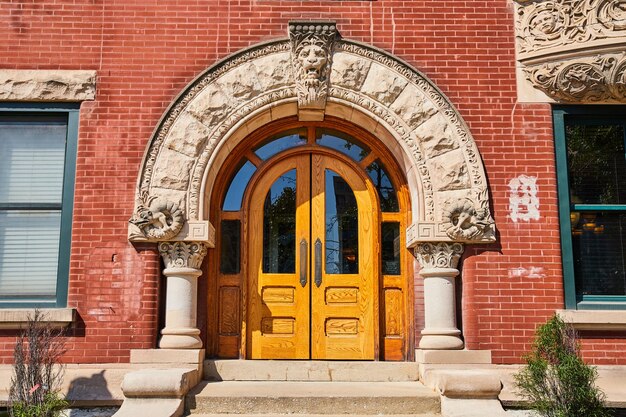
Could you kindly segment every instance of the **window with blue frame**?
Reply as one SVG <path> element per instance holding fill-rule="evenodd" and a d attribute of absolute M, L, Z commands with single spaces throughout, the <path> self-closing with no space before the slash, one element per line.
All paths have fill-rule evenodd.
<path fill-rule="evenodd" d="M 553 113 L 556 145 L 561 231 L 566 307 L 582 309 L 626 309 L 626 108 L 617 106 L 611 107 L 595 107 L 555 108 Z"/>
<path fill-rule="evenodd" d="M 0 106 L 0 208 L 0 307 L 65 307 L 67 300 L 69 261 L 78 118 L 78 105 L 9 105 Z"/>

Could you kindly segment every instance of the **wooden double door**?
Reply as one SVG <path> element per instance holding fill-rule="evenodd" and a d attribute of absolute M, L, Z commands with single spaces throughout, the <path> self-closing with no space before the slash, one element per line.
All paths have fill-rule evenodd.
<path fill-rule="evenodd" d="M 267 168 L 253 186 L 248 201 L 248 304 L 246 337 L 248 358 L 256 359 L 375 359 L 378 302 L 376 244 L 378 237 L 376 193 L 354 166 L 338 157 L 329 154 L 309 152 L 289 155 Z"/>

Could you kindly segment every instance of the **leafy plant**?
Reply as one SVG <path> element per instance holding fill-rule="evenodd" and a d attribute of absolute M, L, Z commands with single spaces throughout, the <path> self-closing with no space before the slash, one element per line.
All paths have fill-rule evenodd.
<path fill-rule="evenodd" d="M 27 326 L 19 337 L 14 350 L 14 373 L 11 379 L 11 384 L 9 394 L 9 416 L 14 417 L 57 417 L 61 415 L 61 411 L 67 407 L 69 403 L 60 395 L 60 386 L 63 378 L 64 368 L 59 362 L 64 350 L 64 344 L 61 338 L 61 332 L 53 329 L 45 322 L 45 315 L 36 309 L 34 313 L 29 319 Z"/>
<path fill-rule="evenodd" d="M 538 328 L 532 351 L 524 356 L 526 366 L 514 377 L 521 396 L 529 400 L 531 406 L 539 415 L 547 417 L 607 417 L 613 415 L 603 405 L 605 394 L 594 384 L 597 377 L 597 368 L 586 365 L 580 357 L 580 349 L 576 332 L 573 327 L 555 315 L 547 322 Z"/>

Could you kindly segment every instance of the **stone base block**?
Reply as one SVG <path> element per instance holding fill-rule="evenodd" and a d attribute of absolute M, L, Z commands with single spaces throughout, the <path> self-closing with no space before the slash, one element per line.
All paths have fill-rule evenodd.
<path fill-rule="evenodd" d="M 434 350 L 416 349 L 416 362 L 424 364 L 491 364 L 491 351 L 487 350 Z"/>
<path fill-rule="evenodd" d="M 161 397 L 165 398 L 170 397 L 182 398 L 191 388 L 197 384 L 199 378 L 197 369 L 145 369 L 126 374 L 122 383 L 122 390 L 127 398 L 132 397 Z"/>
<path fill-rule="evenodd" d="M 131 398 L 125 400 L 123 404 L 113 417 L 136 417 L 140 416 L 161 417 L 179 417 L 183 415 L 184 409 L 184 403 L 182 398 Z"/>
<path fill-rule="evenodd" d="M 134 364 L 185 364 L 185 363 L 197 365 L 203 362 L 205 354 L 204 349 L 135 349 L 130 351 L 130 362 Z"/>
<path fill-rule="evenodd" d="M 424 384 L 432 388 L 443 396 L 451 398 L 463 398 L 480 399 L 484 398 L 497 399 L 502 388 L 502 384 L 499 377 L 496 373 L 485 370 L 433 369 L 424 371 L 423 378 Z"/>
<path fill-rule="evenodd" d="M 487 416 L 492 417 L 512 417 L 512 414 L 505 411 L 502 407 L 501 403 L 496 399 L 453 399 L 444 397 L 442 400 L 442 415 L 446 417 L 483 417 Z M 526 415 L 531 416 L 531 414 Z"/>

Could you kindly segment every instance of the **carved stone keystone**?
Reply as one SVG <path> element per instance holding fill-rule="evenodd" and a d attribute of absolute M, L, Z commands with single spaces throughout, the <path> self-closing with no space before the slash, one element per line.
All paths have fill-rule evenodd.
<path fill-rule="evenodd" d="M 335 22 L 289 22 L 289 33 L 291 44 L 292 67 L 294 75 L 300 120 L 323 120 L 328 93 L 332 61 L 333 46 L 337 32 Z"/>

